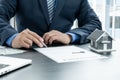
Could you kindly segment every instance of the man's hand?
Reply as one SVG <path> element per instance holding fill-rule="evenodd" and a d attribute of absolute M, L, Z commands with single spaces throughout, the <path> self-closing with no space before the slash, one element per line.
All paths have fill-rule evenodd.
<path fill-rule="evenodd" d="M 44 41 L 43 40 L 40 36 L 33 32 L 28 29 L 25 30 L 20 33 L 13 39 L 12 43 L 12 47 L 15 48 L 22 48 L 22 47 L 26 48 L 30 48 L 34 42 L 36 44 L 40 47 L 42 47 L 44 46 L 40 43 Z"/>
<path fill-rule="evenodd" d="M 43 38 L 46 44 L 52 44 L 55 40 L 55 42 L 59 42 L 65 44 L 69 44 L 71 41 L 71 36 L 67 34 L 59 32 L 60 31 L 53 30 L 44 34 Z"/>

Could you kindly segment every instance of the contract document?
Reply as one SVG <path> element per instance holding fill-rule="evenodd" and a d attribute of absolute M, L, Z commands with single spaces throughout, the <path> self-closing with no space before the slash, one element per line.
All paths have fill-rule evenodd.
<path fill-rule="evenodd" d="M 34 48 L 35 50 L 51 59 L 57 62 L 57 63 L 72 62 L 77 61 L 90 60 L 97 59 L 106 58 L 108 57 L 98 54 L 97 54 L 88 50 L 83 49 L 76 46 L 61 46 L 59 47 L 55 47 L 41 48 Z"/>

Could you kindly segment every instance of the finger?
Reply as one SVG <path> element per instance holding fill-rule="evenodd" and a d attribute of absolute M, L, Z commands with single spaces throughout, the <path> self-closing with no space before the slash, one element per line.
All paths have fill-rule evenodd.
<path fill-rule="evenodd" d="M 25 42 L 28 44 L 29 44 L 30 48 L 32 46 L 33 42 L 33 41 L 27 38 L 25 38 L 24 41 Z"/>
<path fill-rule="evenodd" d="M 55 34 L 55 30 L 51 30 L 53 31 L 48 32 L 43 35 L 43 39 L 45 39 L 47 35 L 48 36 L 50 34 Z"/>
<path fill-rule="evenodd" d="M 56 39 L 57 41 L 57 37 L 56 36 L 51 36 L 53 37 L 50 37 L 49 42 L 50 46 Z"/>
<path fill-rule="evenodd" d="M 27 38 L 34 42 L 36 44 L 40 47 L 43 47 L 42 43 L 40 42 L 42 41 L 40 41 L 33 36 L 32 35 L 28 35 L 30 36 L 27 36 Z"/>
<path fill-rule="evenodd" d="M 37 34 L 36 33 L 29 30 L 28 31 L 29 35 L 30 34 L 40 41 L 44 42 L 42 41 L 44 41 L 42 37 L 41 37 Z"/>
<path fill-rule="evenodd" d="M 26 48 L 30 48 L 30 46 L 27 42 L 23 41 L 21 45 L 22 45 L 22 47 Z"/>
<path fill-rule="evenodd" d="M 48 44 L 48 40 L 50 35 L 48 34 L 50 33 L 45 33 L 45 35 L 43 37 L 45 43 Z"/>
<path fill-rule="evenodd" d="M 43 38 L 46 44 L 49 44 L 49 39 L 56 34 L 51 33 L 47 33 L 43 36 L 45 37 Z"/>
<path fill-rule="evenodd" d="M 44 40 L 42 38 L 35 33 L 31 31 L 28 30 L 29 35 L 28 33 L 26 37 L 31 40 L 40 47 L 44 47 L 43 46 L 41 42 Z"/>

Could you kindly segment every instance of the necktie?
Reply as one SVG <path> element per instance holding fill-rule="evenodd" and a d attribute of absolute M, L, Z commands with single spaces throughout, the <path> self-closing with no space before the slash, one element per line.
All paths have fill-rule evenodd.
<path fill-rule="evenodd" d="M 50 23 L 51 23 L 54 16 L 55 4 L 55 0 L 47 0 L 47 4 L 49 16 Z"/>

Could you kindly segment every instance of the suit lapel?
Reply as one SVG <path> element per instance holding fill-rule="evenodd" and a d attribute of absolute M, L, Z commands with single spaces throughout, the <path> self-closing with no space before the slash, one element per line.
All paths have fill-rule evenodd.
<path fill-rule="evenodd" d="M 48 24 L 50 23 L 49 18 L 48 10 L 47 5 L 47 4 L 46 0 L 37 0 L 40 2 L 42 9 L 43 13 Z"/>
<path fill-rule="evenodd" d="M 56 0 L 56 6 L 55 15 L 58 15 L 64 5 L 65 0 Z"/>
<path fill-rule="evenodd" d="M 56 5 L 55 14 L 53 19 L 52 24 L 54 23 L 57 16 L 60 12 L 63 7 L 66 0 L 56 0 Z"/>

